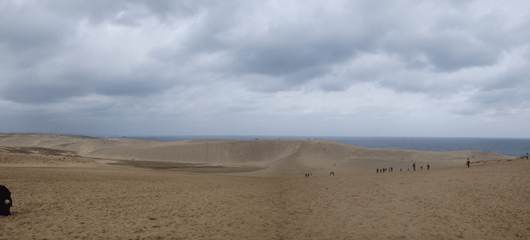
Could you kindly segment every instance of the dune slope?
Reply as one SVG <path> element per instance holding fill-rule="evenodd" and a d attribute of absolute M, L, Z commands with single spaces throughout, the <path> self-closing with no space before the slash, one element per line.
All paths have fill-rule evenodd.
<path fill-rule="evenodd" d="M 328 140 L 266 140 L 244 141 L 222 140 L 197 140 L 166 143 L 131 139 L 123 140 L 111 140 L 47 134 L 3 134 L 0 138 L 0 146 L 9 147 L 40 147 L 65 151 L 79 156 L 104 159 L 142 160 L 155 161 L 166 161 L 186 163 L 196 163 L 216 165 L 252 166 L 266 169 L 258 172 L 255 176 L 281 176 L 306 172 L 318 174 L 325 174 L 331 171 L 338 173 L 349 172 L 375 171 L 376 168 L 387 168 L 392 167 L 397 170 L 412 170 L 412 163 L 416 163 L 418 168 L 424 167 L 428 164 L 433 168 L 447 167 L 461 165 L 469 158 L 474 162 L 512 158 L 493 153 L 478 151 L 436 152 L 403 150 L 397 149 L 373 149 L 348 145 Z M 250 172 L 242 175 L 250 175 Z"/>

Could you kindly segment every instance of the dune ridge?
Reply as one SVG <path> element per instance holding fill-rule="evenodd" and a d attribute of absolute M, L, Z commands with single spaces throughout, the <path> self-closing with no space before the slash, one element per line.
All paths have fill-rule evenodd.
<path fill-rule="evenodd" d="M 7 147 L 40 147 L 70 152 L 78 156 L 109 160 L 135 160 L 158 161 L 219 165 L 250 166 L 265 168 L 256 175 L 265 176 L 279 176 L 291 173 L 310 171 L 324 175 L 326 171 L 343 172 L 355 172 L 372 171 L 378 168 L 390 167 L 410 170 L 412 163 L 416 163 L 418 167 L 430 164 L 433 168 L 463 165 L 468 157 L 474 162 L 480 162 L 498 159 L 509 159 L 510 157 L 488 152 L 470 150 L 451 152 L 437 152 L 394 149 L 373 149 L 349 145 L 328 140 L 258 140 L 244 141 L 204 139 L 168 143 L 133 139 L 113 140 L 60 135 L 48 134 L 1 134 L 0 139 L 0 146 Z"/>

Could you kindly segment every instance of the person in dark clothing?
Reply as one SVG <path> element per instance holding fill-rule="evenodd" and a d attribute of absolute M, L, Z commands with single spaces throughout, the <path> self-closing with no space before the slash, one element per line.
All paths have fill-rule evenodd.
<path fill-rule="evenodd" d="M 466 164 L 468 167 L 469 169 L 470 165 L 470 161 L 468 157 Z"/>
<path fill-rule="evenodd" d="M 0 216 L 6 216 L 10 215 L 10 209 L 12 205 L 11 193 L 10 192 L 4 185 L 0 185 Z"/>
<path fill-rule="evenodd" d="M 430 165 L 428 163 L 427 165 L 427 170 L 431 169 L 430 168 Z"/>
<path fill-rule="evenodd" d="M 415 172 L 415 163 L 413 163 L 413 169 Z"/>

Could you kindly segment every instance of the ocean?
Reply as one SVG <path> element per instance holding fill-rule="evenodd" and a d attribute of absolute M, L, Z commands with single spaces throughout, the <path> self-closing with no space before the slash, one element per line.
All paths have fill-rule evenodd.
<path fill-rule="evenodd" d="M 271 139 L 325 139 L 347 144 L 352 145 L 372 148 L 391 149 L 402 149 L 446 152 L 448 151 L 471 150 L 478 150 L 492 152 L 508 156 L 523 156 L 530 151 L 530 139 L 506 138 L 450 138 L 428 137 L 344 137 L 322 136 L 217 136 L 219 135 L 211 136 L 203 135 L 205 136 L 133 136 L 111 137 L 103 137 L 113 139 L 133 139 L 148 140 L 162 142 L 169 142 L 199 139 L 218 139 L 241 140 L 254 140 L 258 139 L 262 140 Z"/>

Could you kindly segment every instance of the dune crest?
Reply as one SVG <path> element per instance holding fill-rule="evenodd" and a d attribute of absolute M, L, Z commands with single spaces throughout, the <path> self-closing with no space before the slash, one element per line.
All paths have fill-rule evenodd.
<path fill-rule="evenodd" d="M 266 168 L 256 175 L 270 176 L 284 175 L 289 173 L 312 172 L 316 174 L 325 174 L 330 171 L 339 172 L 358 172 L 373 171 L 377 168 L 387 168 L 392 167 L 396 169 L 411 170 L 412 163 L 416 163 L 418 168 L 424 167 L 428 164 L 435 168 L 463 165 L 468 157 L 474 162 L 513 158 L 493 153 L 469 150 L 465 151 L 445 152 L 418 151 L 395 149 L 374 149 L 349 145 L 328 140 L 259 140 L 243 141 L 208 139 L 173 142 L 159 142 L 133 139 L 115 140 L 48 134 L 1 134 L 0 139 L 0 146 L 9 147 L 39 147 L 73 152 L 78 156 L 113 160 L 132 160 L 165 161 L 187 163 L 219 165 L 251 166 Z M 248 175 L 254 173 L 244 173 Z"/>

